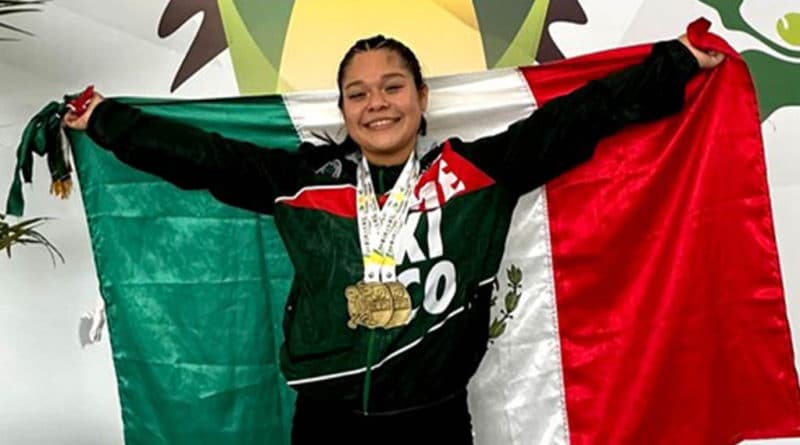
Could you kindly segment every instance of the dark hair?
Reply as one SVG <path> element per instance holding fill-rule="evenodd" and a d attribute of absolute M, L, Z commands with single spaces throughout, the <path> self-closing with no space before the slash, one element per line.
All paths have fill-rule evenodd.
<path fill-rule="evenodd" d="M 345 54 L 339 65 L 337 77 L 337 84 L 339 92 L 338 106 L 341 110 L 343 103 L 343 96 L 342 85 L 344 78 L 344 72 L 349 65 L 356 54 L 372 50 L 385 49 L 393 51 L 400 56 L 405 67 L 412 73 L 415 85 L 418 90 L 422 89 L 425 85 L 421 70 L 420 64 L 415 54 L 404 44 L 392 38 L 387 38 L 382 35 L 377 35 L 364 39 L 358 40 Z M 422 116 L 418 132 L 422 135 L 426 135 L 427 125 L 426 118 Z"/>

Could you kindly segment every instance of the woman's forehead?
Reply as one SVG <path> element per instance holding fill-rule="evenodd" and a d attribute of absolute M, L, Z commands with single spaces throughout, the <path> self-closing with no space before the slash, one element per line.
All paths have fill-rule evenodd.
<path fill-rule="evenodd" d="M 378 49 L 361 52 L 356 54 L 346 68 L 344 75 L 344 86 L 360 81 L 366 82 L 379 80 L 390 75 L 401 75 L 407 77 L 411 75 L 404 63 L 401 56 L 394 51 L 387 49 Z"/>

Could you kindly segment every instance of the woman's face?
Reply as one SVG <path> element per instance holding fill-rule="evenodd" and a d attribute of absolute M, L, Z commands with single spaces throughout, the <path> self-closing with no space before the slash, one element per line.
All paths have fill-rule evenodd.
<path fill-rule="evenodd" d="M 359 53 L 354 56 L 345 70 L 342 83 L 342 110 L 347 130 L 351 138 L 357 143 L 368 160 L 374 164 L 385 165 L 394 165 L 404 162 L 414 148 L 422 114 L 427 105 L 427 86 L 417 89 L 412 74 L 405 66 L 401 57 L 394 51 L 387 49 L 379 49 Z"/>

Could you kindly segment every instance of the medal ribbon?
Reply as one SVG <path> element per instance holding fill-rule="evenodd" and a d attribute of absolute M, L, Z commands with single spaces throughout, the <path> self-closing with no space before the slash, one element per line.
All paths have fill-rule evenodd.
<path fill-rule="evenodd" d="M 357 175 L 357 214 L 359 237 L 364 267 L 364 282 L 368 283 L 396 281 L 395 247 L 398 236 L 408 215 L 413 187 L 417 181 L 419 173 L 419 164 L 413 151 L 389 194 L 388 198 L 383 207 L 379 206 L 366 157 L 362 156 Z"/>

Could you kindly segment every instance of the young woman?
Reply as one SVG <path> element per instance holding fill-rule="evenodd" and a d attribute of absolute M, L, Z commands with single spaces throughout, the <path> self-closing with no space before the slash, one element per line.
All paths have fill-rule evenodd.
<path fill-rule="evenodd" d="M 126 163 L 159 176 L 184 189 L 206 189 L 221 202 L 273 216 L 295 268 L 295 277 L 285 310 L 281 363 L 284 376 L 298 393 L 292 438 L 294 444 L 329 443 L 473 443 L 465 388 L 487 349 L 491 282 L 498 269 L 513 210 L 518 197 L 591 157 L 597 141 L 630 123 L 646 121 L 678 111 L 682 105 L 685 84 L 697 69 L 719 65 L 723 55 L 698 51 L 685 38 L 656 44 L 645 62 L 590 83 L 572 93 L 552 101 L 499 134 L 469 142 L 453 139 L 441 143 L 424 140 L 428 92 L 415 54 L 398 41 L 378 36 L 358 41 L 344 56 L 338 72 L 339 104 L 349 137 L 342 143 L 320 147 L 302 146 L 295 152 L 263 148 L 141 113 L 137 109 L 96 96 L 84 116 L 67 115 L 64 122 L 73 129 L 86 130 L 92 139 Z M 333 163 L 342 168 L 323 168 Z"/>

